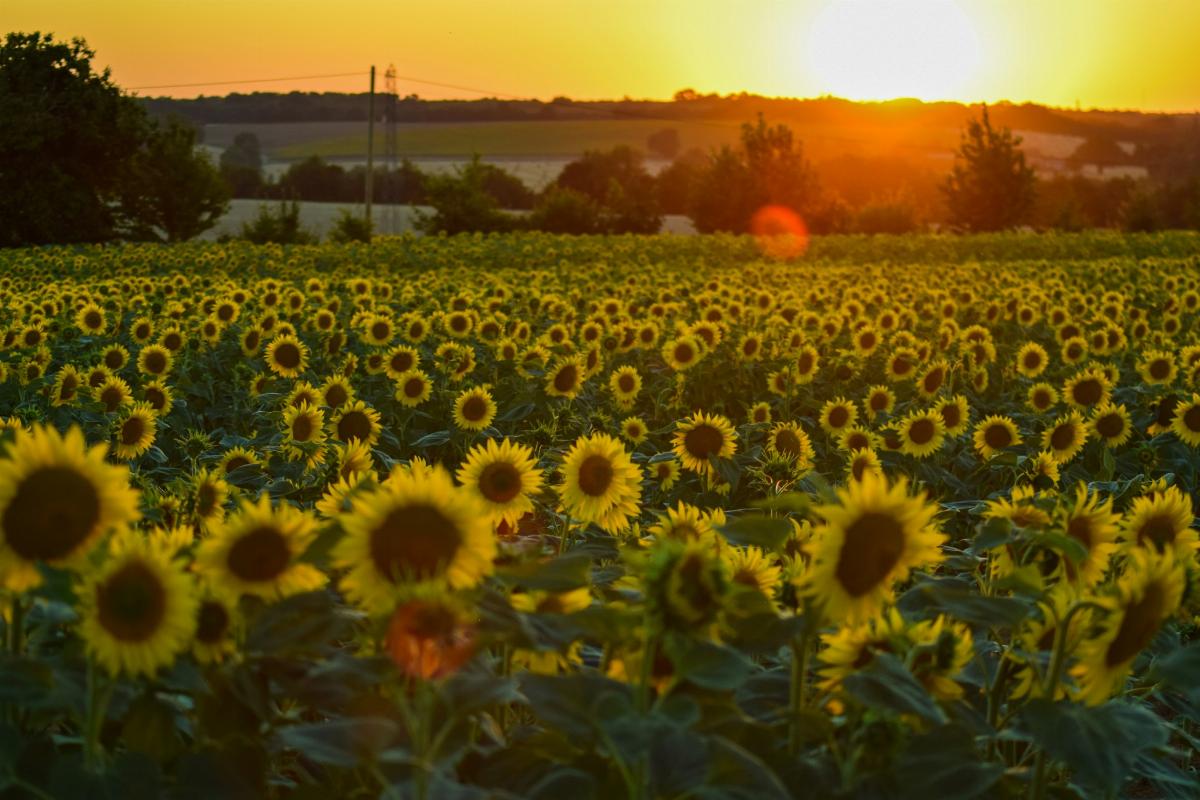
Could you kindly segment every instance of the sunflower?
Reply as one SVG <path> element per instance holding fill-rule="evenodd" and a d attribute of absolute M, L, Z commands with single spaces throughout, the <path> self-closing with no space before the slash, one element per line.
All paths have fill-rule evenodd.
<path fill-rule="evenodd" d="M 624 407 L 631 407 L 642 387 L 642 379 L 637 369 L 631 366 L 622 366 L 613 371 L 609 380 L 609 387 L 619 406 Z"/>
<path fill-rule="evenodd" d="M 968 665 L 974 654 L 973 641 L 969 627 L 965 623 L 951 621 L 946 616 L 939 616 L 933 620 L 927 620 L 915 623 L 908 632 L 915 651 L 915 657 L 910 659 L 910 669 L 916 677 L 933 696 L 941 700 L 954 700 L 963 696 L 965 690 L 955 679 Z"/>
<path fill-rule="evenodd" d="M 398 377 L 395 382 L 396 388 L 395 399 L 407 407 L 414 408 L 426 402 L 432 394 L 432 383 L 426 374 L 419 369 L 412 369 Z"/>
<path fill-rule="evenodd" d="M 726 563 L 726 570 L 733 587 L 745 587 L 760 593 L 771 600 L 781 586 L 782 568 L 759 547 L 730 547 L 723 549 L 722 556 Z"/>
<path fill-rule="evenodd" d="M 1047 481 L 1050 486 L 1057 485 L 1061 477 L 1060 464 L 1049 451 L 1041 451 L 1035 456 L 1029 459 L 1026 463 L 1027 474 L 1030 480 L 1036 484 L 1040 481 L 1040 486 L 1045 486 Z"/>
<path fill-rule="evenodd" d="M 796 383 L 802 385 L 812 382 L 818 372 L 820 364 L 820 355 L 817 349 L 810 345 L 806 345 L 796 354 L 791 373 Z"/>
<path fill-rule="evenodd" d="M 320 588 L 326 583 L 325 575 L 315 567 L 298 560 L 316 537 L 316 523 L 310 514 L 284 503 L 273 508 L 269 497 L 264 494 L 256 502 L 246 501 L 224 521 L 213 526 L 208 537 L 201 542 L 196 555 L 196 566 L 208 583 L 235 594 L 257 596 L 269 601 Z"/>
<path fill-rule="evenodd" d="M 460 393 L 455 401 L 453 412 L 455 425 L 465 430 L 474 431 L 481 431 L 489 426 L 496 416 L 497 408 L 487 385 L 466 390 Z"/>
<path fill-rule="evenodd" d="M 373 447 L 379 438 L 381 430 L 379 422 L 381 414 L 360 400 L 356 400 L 342 406 L 334 415 L 330 422 L 331 432 L 336 440 L 343 443 L 349 443 L 357 441 L 365 443 L 369 447 Z"/>
<path fill-rule="evenodd" d="M 948 365 L 944 360 L 938 359 L 927 366 L 917 380 L 918 391 L 921 397 L 927 400 L 933 399 L 945 384 L 948 373 Z"/>
<path fill-rule="evenodd" d="M 1042 676 L 1056 644 L 1059 624 L 1066 616 L 1076 597 L 1075 589 L 1069 584 L 1059 582 L 1043 595 L 1044 599 L 1037 604 L 1037 613 L 1029 616 L 1023 621 L 1015 636 L 1015 647 L 1009 650 L 1007 655 L 1017 666 L 1013 679 L 1012 698 L 1017 699 L 1043 695 L 1045 680 Z M 1073 653 L 1082 639 L 1085 627 L 1081 615 L 1077 614 L 1072 617 L 1068 626 L 1064 643 L 1064 652 Z M 1064 699 L 1068 693 L 1067 687 L 1060 682 L 1054 693 L 1054 700 Z"/>
<path fill-rule="evenodd" d="M 809 467 L 816 455 L 810 439 L 806 432 L 796 423 L 779 422 L 774 425 L 767 436 L 766 448 L 768 453 L 785 458 L 800 466 Z"/>
<path fill-rule="evenodd" d="M 868 392 L 864 405 L 870 418 L 874 419 L 880 415 L 890 413 L 895 405 L 895 395 L 890 387 L 880 385 L 871 387 Z"/>
<path fill-rule="evenodd" d="M 1133 553 L 1112 595 L 1097 600 L 1108 612 L 1099 621 L 1099 633 L 1085 640 L 1080 646 L 1078 661 L 1071 673 L 1078 683 L 1077 697 L 1088 705 L 1099 705 L 1120 689 L 1137 656 L 1151 643 L 1164 621 L 1174 614 L 1180 605 L 1185 583 L 1184 568 L 1171 554 L 1156 554 L 1140 549 Z"/>
<path fill-rule="evenodd" d="M 1080 409 L 1088 409 L 1108 402 L 1111 394 L 1111 386 L 1106 375 L 1098 370 L 1083 370 L 1064 382 L 1062 395 L 1072 407 Z"/>
<path fill-rule="evenodd" d="M 105 348 L 101 356 L 101 362 L 107 367 L 115 373 L 123 369 L 128 362 L 129 358 L 129 353 L 127 349 L 120 345 L 113 344 Z"/>
<path fill-rule="evenodd" d="M 1088 434 L 1081 418 L 1077 412 L 1073 411 L 1068 414 L 1058 418 L 1053 425 L 1044 430 L 1042 436 L 1042 447 L 1050 452 L 1061 463 L 1067 463 L 1075 457 L 1085 444 Z"/>
<path fill-rule="evenodd" d="M 64 436 L 52 428 L 35 425 L 31 431 L 17 430 L 0 463 L 0 572 L 9 590 L 21 591 L 41 584 L 38 563 L 70 567 L 80 566 L 98 539 L 111 530 L 119 530 L 138 519 L 138 494 L 128 486 L 128 469 L 106 463 L 104 444 L 87 448 L 81 431 L 73 426 Z"/>
<path fill-rule="evenodd" d="M 684 468 L 702 475 L 707 474 L 711 469 L 710 458 L 730 459 L 737 450 L 737 435 L 728 419 L 721 415 L 697 411 L 690 418 L 676 422 L 676 431 L 673 437 L 673 450 L 680 460 Z"/>
<path fill-rule="evenodd" d="M 1042 413 L 1049 410 L 1059 402 L 1059 395 L 1056 389 L 1048 383 L 1037 383 L 1028 389 L 1027 398 L 1027 406 L 1035 412 Z"/>
<path fill-rule="evenodd" d="M 1132 433 L 1132 426 L 1128 410 L 1124 405 L 1117 405 L 1107 402 L 1097 406 L 1089 423 L 1090 430 L 1109 448 L 1115 448 L 1125 443 L 1130 437 Z"/>
<path fill-rule="evenodd" d="M 173 362 L 173 357 L 170 351 L 160 345 L 148 345 L 142 349 L 138 356 L 138 368 L 143 374 L 159 377 L 163 376 L 170 372 Z"/>
<path fill-rule="evenodd" d="M 586 368 L 581 358 L 577 356 L 567 356 L 558 360 L 556 364 L 547 371 L 545 389 L 547 395 L 553 397 L 575 398 L 582 388 Z"/>
<path fill-rule="evenodd" d="M 162 415 L 169 412 L 173 404 L 173 394 L 170 387 L 162 381 L 151 381 L 142 386 L 142 396 L 144 400 L 157 414 Z"/>
<path fill-rule="evenodd" d="M 197 602 L 192 580 L 181 564 L 172 560 L 171 554 L 140 536 L 126 535 L 114 541 L 110 554 L 100 567 L 89 574 L 80 590 L 80 635 L 89 654 L 113 675 L 123 674 L 153 676 L 160 668 L 168 666 L 189 647 L 196 627 Z"/>
<path fill-rule="evenodd" d="M 532 450 L 528 446 L 512 442 L 506 438 L 500 444 L 491 439 L 472 448 L 465 463 L 458 470 L 457 479 L 467 492 L 476 496 L 492 524 L 503 522 L 515 527 L 519 519 L 534 508 L 531 498 L 538 495 L 542 487 L 542 472 L 537 469 Z"/>
<path fill-rule="evenodd" d="M 266 356 L 266 362 L 269 369 L 275 374 L 285 378 L 294 378 L 304 371 L 308 355 L 308 348 L 293 335 L 281 335 L 275 337 L 267 347 Z"/>
<path fill-rule="evenodd" d="M 703 347 L 695 337 L 685 335 L 666 342 L 662 348 L 661 353 L 663 360 L 674 370 L 678 372 L 686 371 L 695 365 L 704 355 Z"/>
<path fill-rule="evenodd" d="M 314 407 L 322 405 L 322 398 L 319 392 L 312 384 L 307 381 L 296 381 L 287 396 L 285 402 L 285 408 L 298 407 L 306 404 Z"/>
<path fill-rule="evenodd" d="M 488 512 L 475 491 L 455 487 L 448 473 L 439 467 L 395 471 L 379 488 L 353 496 L 350 510 L 337 517 L 345 535 L 332 551 L 334 566 L 345 571 L 338 587 L 354 602 L 372 614 L 389 613 L 407 592 L 419 591 L 422 584 L 463 589 L 473 586 L 491 572 L 497 546 Z"/>
<path fill-rule="evenodd" d="M 115 434 L 116 440 L 113 452 L 116 457 L 122 459 L 133 459 L 147 452 L 154 442 L 157 430 L 157 415 L 147 402 L 133 404 L 116 426 Z"/>
<path fill-rule="evenodd" d="M 820 411 L 820 423 L 823 429 L 830 435 L 836 434 L 845 428 L 853 425 L 857 421 L 858 411 L 856 404 L 840 396 L 826 402 Z"/>
<path fill-rule="evenodd" d="M 106 413 L 116 413 L 122 406 L 132 402 L 132 391 L 128 383 L 121 378 L 113 376 L 106 378 L 100 386 L 93 390 L 93 397 L 103 405 Z"/>
<path fill-rule="evenodd" d="M 193 495 L 193 510 L 196 521 L 202 527 L 219 520 L 224 517 L 226 503 L 229 493 L 229 485 L 224 480 L 211 470 L 200 470 L 191 481 L 191 487 Z"/>
<path fill-rule="evenodd" d="M 1193 394 L 1190 400 L 1178 403 L 1175 408 L 1171 429 L 1180 440 L 1192 447 L 1200 447 L 1200 394 Z"/>
<path fill-rule="evenodd" d="M 653 475 L 659 482 L 660 489 L 666 491 L 673 487 L 681 472 L 681 464 L 677 458 L 673 457 L 665 460 L 652 461 L 650 465 Z"/>
<path fill-rule="evenodd" d="M 844 624 L 835 633 L 824 633 L 819 637 L 822 644 L 819 657 L 824 666 L 817 671 L 819 678 L 817 685 L 820 689 L 830 692 L 837 690 L 846 678 L 871 664 L 879 653 L 901 654 L 910 648 L 909 626 L 895 607 L 890 609 L 859 624 Z"/>
<path fill-rule="evenodd" d="M 351 382 L 347 377 L 339 375 L 331 375 L 324 381 L 319 390 L 321 404 L 333 410 L 340 409 L 355 400 L 355 391 Z"/>
<path fill-rule="evenodd" d="M 222 456 L 219 462 L 219 471 L 225 475 L 247 466 L 258 466 L 261 462 L 253 450 L 245 447 L 238 446 L 229 449 Z"/>
<path fill-rule="evenodd" d="M 1102 580 L 1111 556 L 1117 549 L 1116 541 L 1120 516 L 1112 511 L 1112 497 L 1101 501 L 1099 494 L 1093 493 L 1089 495 L 1087 485 L 1081 482 L 1077 485 L 1074 502 L 1062 509 L 1059 521 L 1065 534 L 1082 544 L 1088 553 L 1079 564 L 1068 564 L 1068 575 L 1073 578 L 1077 577 L 1086 586 L 1093 586 Z"/>
<path fill-rule="evenodd" d="M 956 436 L 966 430 L 969 425 L 970 415 L 970 409 L 967 399 L 960 394 L 940 401 L 933 409 L 941 416 L 946 435 L 951 436 Z"/>
<path fill-rule="evenodd" d="M 716 622 L 723 609 L 728 595 L 729 585 L 726 565 L 709 544 L 700 542 L 684 542 L 674 539 L 658 540 L 649 557 L 643 577 L 643 590 L 650 615 L 660 624 L 669 629 L 700 633 Z"/>
<path fill-rule="evenodd" d="M 1168 385 L 1174 382 L 1178 371 L 1175 358 L 1172 353 L 1158 350 L 1151 350 L 1144 354 L 1138 364 L 1138 371 L 1146 384 L 1151 385 Z"/>
<path fill-rule="evenodd" d="M 1123 528 L 1123 537 L 1132 548 L 1149 549 L 1161 553 L 1171 549 L 1182 562 L 1190 559 L 1195 551 L 1199 534 L 1193 527 L 1194 511 L 1191 497 L 1176 486 L 1169 487 L 1135 498 L 1126 513 Z"/>
<path fill-rule="evenodd" d="M 823 606 L 825 616 L 832 621 L 864 622 L 876 615 L 892 596 L 894 583 L 905 580 L 912 569 L 936 564 L 942 560 L 940 545 L 946 540 L 933 520 L 938 508 L 919 497 L 909 496 L 906 478 L 890 486 L 887 478 L 865 473 L 862 479 L 837 490 L 838 503 L 819 506 L 815 512 L 823 519 L 812 567 L 805 580 L 804 593 Z"/>
<path fill-rule="evenodd" d="M 326 436 L 324 429 L 324 415 L 321 409 L 306 404 L 288 408 L 283 412 L 284 434 L 284 441 L 290 448 L 320 446 L 325 442 Z"/>
<path fill-rule="evenodd" d="M 648 428 L 646 422 L 639 417 L 629 417 L 621 421 L 621 434 L 635 446 L 646 440 L 648 433 Z"/>
<path fill-rule="evenodd" d="M 767 423 L 771 422 L 772 417 L 769 403 L 762 401 L 754 404 L 748 412 L 748 420 L 753 424 Z"/>
<path fill-rule="evenodd" d="M 1008 448 L 1020 444 L 1022 440 L 1015 423 L 1011 418 L 1001 415 L 993 415 L 986 418 L 977 424 L 974 433 L 974 446 L 977 452 L 985 459 L 989 459 Z"/>
<path fill-rule="evenodd" d="M 390 350 L 387 354 L 384 368 L 388 377 L 394 381 L 398 380 L 403 375 L 418 366 L 420 359 L 417 350 L 409 346 L 399 345 Z"/>
<path fill-rule="evenodd" d="M 938 451 L 944 443 L 945 431 L 942 415 L 934 411 L 922 411 L 914 410 L 896 423 L 896 430 L 901 440 L 901 451 L 916 458 L 924 458 Z"/>
<path fill-rule="evenodd" d="M 1016 362 L 1016 370 L 1022 375 L 1029 378 L 1036 378 L 1044 371 L 1049 361 L 1047 350 L 1036 342 L 1028 342 L 1022 346 L 1017 355 Z"/>
<path fill-rule="evenodd" d="M 594 523 L 608 533 L 615 533 L 628 528 L 630 518 L 636 518 L 640 509 L 642 470 L 631 459 L 618 440 L 602 432 L 578 439 L 566 455 L 561 470 L 563 481 L 558 489 L 563 509 L 573 517 L 587 523 Z"/>
<path fill-rule="evenodd" d="M 675 507 L 668 507 L 665 514 L 659 515 L 658 522 L 647 531 L 657 539 L 674 539 L 682 541 L 701 541 L 712 544 L 718 544 L 716 531 L 711 520 L 705 516 L 702 510 L 680 500 Z"/>
<path fill-rule="evenodd" d="M 84 384 L 84 378 L 74 366 L 66 365 L 56 374 L 54 383 L 50 391 L 51 404 L 56 407 L 70 404 L 77 400 L 81 389 Z"/>
<path fill-rule="evenodd" d="M 869 473 L 878 476 L 883 476 L 882 465 L 876 452 L 871 448 L 851 450 L 847 469 L 849 478 L 856 481 L 861 481 L 865 475 Z"/>

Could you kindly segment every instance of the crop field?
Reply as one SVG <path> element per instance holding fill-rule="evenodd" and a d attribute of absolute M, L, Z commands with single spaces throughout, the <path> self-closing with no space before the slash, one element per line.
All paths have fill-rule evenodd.
<path fill-rule="evenodd" d="M 255 246 L 243 242 L 0 250 L 0 580 L 4 634 L 0 664 L 0 788 L 5 797 L 546 798 L 1059 798 L 1200 796 L 1199 569 L 1195 509 L 1200 433 L 1200 236 L 1097 234 L 815 239 L 801 259 L 770 261 L 748 236 L 558 237 L 541 234 L 377 239 L 373 245 Z"/>

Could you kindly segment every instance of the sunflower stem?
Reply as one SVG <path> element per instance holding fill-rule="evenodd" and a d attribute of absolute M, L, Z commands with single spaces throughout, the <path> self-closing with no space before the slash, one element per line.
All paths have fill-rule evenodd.
<path fill-rule="evenodd" d="M 1061 619 L 1056 621 L 1056 627 L 1053 653 L 1043 693 L 1044 697 L 1052 702 L 1056 694 L 1062 671 L 1066 658 L 1066 645 L 1070 623 L 1075 614 L 1086 608 L 1100 607 L 1094 603 L 1086 601 L 1074 604 Z M 1034 769 L 1034 778 L 1030 791 L 1031 800 L 1043 800 L 1046 792 L 1047 774 L 1047 761 L 1045 751 L 1040 749 L 1036 757 Z"/>
<path fill-rule="evenodd" d="M 84 741 L 84 758 L 87 769 L 98 772 L 103 758 L 102 746 L 100 740 L 101 731 L 112 691 L 112 684 L 103 685 L 102 676 L 98 674 L 94 659 L 88 657 L 86 672 L 86 683 L 87 687 Z"/>
<path fill-rule="evenodd" d="M 789 754 L 796 755 L 800 748 L 800 727 L 801 715 L 805 707 L 807 691 L 807 677 L 813 628 L 809 614 L 805 614 L 804 624 L 800 636 L 793 639 L 791 646 L 792 651 L 790 685 L 790 711 L 788 723 Z"/>

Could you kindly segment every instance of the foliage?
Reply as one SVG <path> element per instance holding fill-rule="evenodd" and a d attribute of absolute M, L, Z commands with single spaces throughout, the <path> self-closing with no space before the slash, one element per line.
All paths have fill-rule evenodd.
<path fill-rule="evenodd" d="M 943 187 L 952 227 L 973 232 L 1004 230 L 1018 226 L 1028 221 L 1036 195 L 1036 177 L 1033 169 L 1026 162 L 1024 153 L 1020 148 L 1021 139 L 1005 127 L 998 130 L 992 126 L 986 105 L 979 119 L 970 119 L 963 133 L 955 164 Z"/>
<path fill-rule="evenodd" d="M 258 197 L 263 185 L 263 161 L 260 143 L 256 133 L 243 131 L 235 136 L 231 145 L 222 152 L 219 163 L 220 173 L 228 184 L 232 197 Z"/>
<path fill-rule="evenodd" d="M 302 227 L 300 220 L 300 207 L 297 201 L 288 202 L 280 201 L 275 210 L 265 203 L 260 205 L 255 218 L 243 224 L 239 237 L 255 244 L 307 244 L 315 242 L 315 237 Z"/>
<path fill-rule="evenodd" d="M 373 222 L 362 215 L 354 213 L 342 208 L 329 235 L 329 241 L 335 243 L 362 242 L 367 243 L 371 241 L 373 233 Z"/>
<path fill-rule="evenodd" d="M 426 181 L 427 204 L 433 207 L 433 214 L 419 214 L 417 224 L 420 229 L 429 234 L 443 233 L 450 234 L 469 232 L 497 232 L 514 228 L 514 220 L 501 211 L 497 200 L 487 189 L 487 183 L 494 170 L 476 155 L 471 161 L 456 168 L 452 175 L 429 176 Z"/>

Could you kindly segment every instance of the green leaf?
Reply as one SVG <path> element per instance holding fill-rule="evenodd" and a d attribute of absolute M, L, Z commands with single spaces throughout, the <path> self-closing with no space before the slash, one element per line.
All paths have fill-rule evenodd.
<path fill-rule="evenodd" d="M 975 536 L 972 540 L 969 550 L 974 554 L 980 554 L 1006 543 L 1011 539 L 1012 524 L 1009 520 L 1002 518 L 993 518 L 979 525 Z"/>
<path fill-rule="evenodd" d="M 247 652 L 276 656 L 291 653 L 310 653 L 328 650 L 337 642 L 347 637 L 351 628 L 351 619 L 347 611 L 338 607 L 332 594 L 325 591 L 316 591 L 291 596 L 264 609 L 251 626 L 247 634 L 245 648 Z"/>
<path fill-rule="evenodd" d="M 1187 646 L 1182 647 L 1160 657 L 1154 662 L 1153 669 L 1155 674 L 1166 683 L 1185 692 L 1197 690 L 1197 680 L 1200 675 L 1200 642 L 1195 642 Z"/>
<path fill-rule="evenodd" d="M 735 650 L 716 643 L 680 636 L 672 636 L 665 641 L 665 651 L 675 668 L 676 677 L 706 689 L 719 690 L 735 689 L 743 683 L 752 668 L 751 662 Z"/>
<path fill-rule="evenodd" d="M 805 513 L 812 507 L 811 499 L 808 495 L 798 492 L 787 492 L 782 494 L 772 496 L 753 501 L 750 505 L 755 508 L 783 513 Z"/>
<path fill-rule="evenodd" d="M 513 407 L 497 417 L 495 422 L 515 422 L 523 420 L 536 410 L 536 404 L 528 403 Z"/>
<path fill-rule="evenodd" d="M 577 740 L 589 741 L 595 738 L 598 709 L 615 701 L 624 706 L 632 706 L 632 690 L 628 685 L 593 674 L 582 674 L 558 676 L 547 676 L 528 673 L 521 676 L 520 687 L 535 715 L 560 733 Z"/>
<path fill-rule="evenodd" d="M 914 800 L 955 800 L 981 797 L 1001 777 L 1005 769 L 1004 765 L 985 761 L 973 745 L 974 738 L 969 730 L 957 725 L 947 725 L 913 738 L 897 760 L 894 773 L 902 797 Z"/>
<path fill-rule="evenodd" d="M 412 445 L 415 448 L 425 448 L 443 445 L 449 441 L 452 433 L 448 430 L 442 430 L 430 433 L 423 436 L 416 440 Z"/>
<path fill-rule="evenodd" d="M 719 529 L 723 536 L 733 544 L 741 546 L 755 546 L 771 551 L 779 550 L 791 534 L 792 525 L 786 518 L 755 515 L 746 515 L 730 521 Z"/>
<path fill-rule="evenodd" d="M 1099 707 L 1088 707 L 1065 701 L 1054 703 L 1041 698 L 1029 702 L 1018 714 L 1018 729 L 1031 737 L 1034 742 L 1052 758 L 1071 767 L 1073 781 L 1081 785 L 1106 792 L 1115 792 L 1129 778 L 1140 753 L 1166 745 L 1168 734 L 1165 723 L 1145 708 L 1115 700 Z"/>
<path fill-rule="evenodd" d="M 879 653 L 868 666 L 845 678 L 843 684 L 846 690 L 861 703 L 870 708 L 880 708 L 903 714 L 914 714 L 934 723 L 945 722 L 945 714 L 925 689 L 899 660 L 889 653 Z"/>
<path fill-rule="evenodd" d="M 508 566 L 496 572 L 496 577 L 505 584 L 532 590 L 563 592 L 590 585 L 591 558 L 585 554 L 567 553 L 567 554 L 543 561 L 533 560 Z"/>
<path fill-rule="evenodd" d="M 397 734 L 400 726 L 394 721 L 386 718 L 362 717 L 325 720 L 320 722 L 287 726 L 276 730 L 274 740 L 281 747 L 299 752 L 306 758 L 321 764 L 345 767 L 353 767 L 362 763 L 383 749 Z"/>
<path fill-rule="evenodd" d="M 944 613 L 954 618 L 972 625 L 988 627 L 1011 627 L 1022 621 L 1032 610 L 1034 604 L 1025 598 L 985 597 L 977 593 L 969 582 L 958 578 L 934 578 L 923 580 L 902 595 L 896 604 L 906 616 L 925 618 Z"/>

